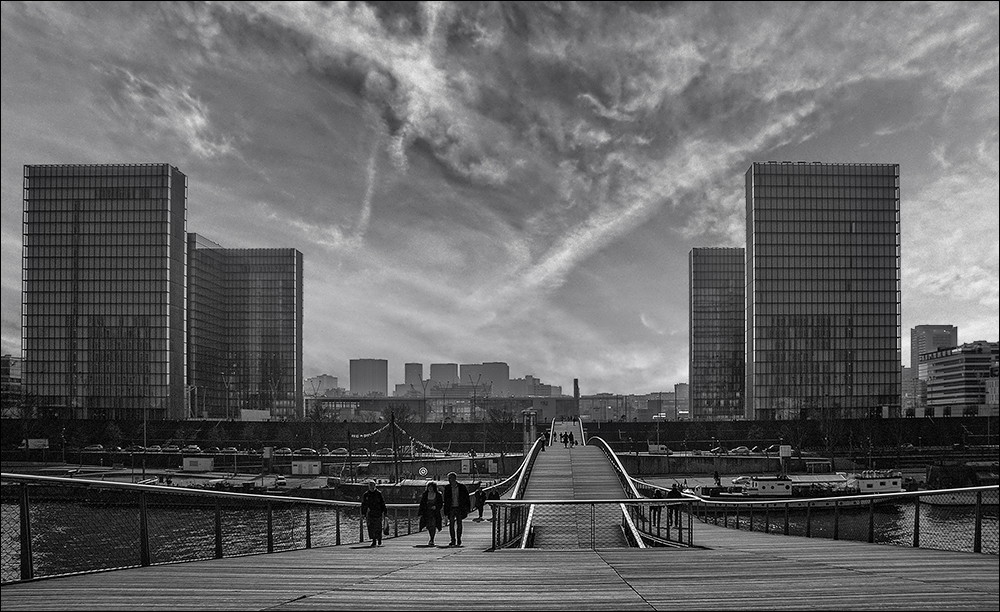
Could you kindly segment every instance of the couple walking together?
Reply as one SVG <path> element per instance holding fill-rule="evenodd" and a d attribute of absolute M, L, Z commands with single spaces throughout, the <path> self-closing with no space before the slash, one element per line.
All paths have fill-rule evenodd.
<path fill-rule="evenodd" d="M 471 510 L 470 496 L 467 487 L 457 481 L 457 475 L 454 471 L 448 474 L 449 483 L 445 485 L 443 493 L 439 491 L 436 483 L 428 482 L 419 504 L 419 529 L 427 529 L 430 537 L 428 544 L 433 546 L 436 532 L 442 529 L 442 514 L 448 517 L 449 525 L 450 542 L 449 546 L 461 546 L 463 529 L 462 522 Z"/>

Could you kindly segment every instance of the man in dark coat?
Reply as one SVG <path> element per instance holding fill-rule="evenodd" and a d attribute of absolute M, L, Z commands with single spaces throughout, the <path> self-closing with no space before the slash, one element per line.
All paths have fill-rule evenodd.
<path fill-rule="evenodd" d="M 444 487 L 444 511 L 449 520 L 449 528 L 451 540 L 449 546 L 462 546 L 462 522 L 466 517 L 471 509 L 469 492 L 465 485 L 457 481 L 457 476 L 456 472 L 450 472 L 448 476 L 449 484 Z"/>
<path fill-rule="evenodd" d="M 370 547 L 382 546 L 382 538 L 383 518 L 387 511 L 386 505 L 382 493 L 377 489 L 374 480 L 368 481 L 368 489 L 362 497 L 361 504 L 361 512 L 366 521 L 369 537 L 371 541 Z"/>

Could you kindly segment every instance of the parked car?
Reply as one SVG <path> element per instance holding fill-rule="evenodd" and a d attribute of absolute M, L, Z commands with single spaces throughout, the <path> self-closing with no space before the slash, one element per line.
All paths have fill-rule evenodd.
<path fill-rule="evenodd" d="M 717 455 L 728 454 L 729 452 L 728 450 L 722 447 L 716 447 L 710 450 L 710 452 Z"/>
<path fill-rule="evenodd" d="M 303 456 L 317 456 L 320 454 L 314 449 L 305 447 L 295 450 L 293 454 Z"/>
<path fill-rule="evenodd" d="M 145 452 L 152 453 L 161 453 L 162 449 L 160 445 L 151 445 L 145 449 Z"/>
<path fill-rule="evenodd" d="M 736 486 L 748 484 L 752 479 L 748 476 L 742 475 L 743 476 L 738 476 L 731 479 L 731 483 Z"/>
<path fill-rule="evenodd" d="M 191 454 L 198 454 L 202 452 L 200 446 L 193 444 L 184 446 L 181 452 Z"/>
<path fill-rule="evenodd" d="M 84 447 L 82 452 L 104 452 L 104 447 L 100 444 L 92 444 Z"/>
<path fill-rule="evenodd" d="M 206 448 L 202 451 L 206 454 L 218 454 L 221 452 L 219 448 L 220 447 L 214 446 Z"/>
<path fill-rule="evenodd" d="M 375 451 L 375 455 L 382 456 L 392 456 L 393 454 L 393 449 L 389 448 L 382 448 Z"/>
<path fill-rule="evenodd" d="M 123 449 L 119 446 L 110 446 L 105 448 L 105 452 L 112 453 L 121 453 Z"/>
<path fill-rule="evenodd" d="M 336 455 L 347 455 L 348 453 L 348 448 L 339 447 L 330 451 L 329 454 Z"/>
<path fill-rule="evenodd" d="M 744 445 L 742 445 L 729 450 L 730 454 L 743 455 L 749 455 L 751 451 L 750 452 L 750 448 Z"/>
<path fill-rule="evenodd" d="M 287 482 L 284 476 L 280 475 L 276 477 L 275 482 L 275 487 L 283 487 L 287 485 Z"/>
<path fill-rule="evenodd" d="M 221 454 L 237 454 L 238 450 L 234 447 L 229 446 L 231 447 L 226 447 L 222 448 L 219 452 Z"/>
<path fill-rule="evenodd" d="M 324 446 L 320 449 L 319 450 L 319 454 L 325 456 L 330 454 L 330 449 Z"/>
<path fill-rule="evenodd" d="M 162 453 L 176 453 L 180 452 L 180 447 L 174 444 L 167 444 L 162 447 Z"/>
<path fill-rule="evenodd" d="M 139 445 L 132 445 L 125 448 L 123 452 L 134 453 L 143 453 L 147 450 L 143 446 Z"/>
<path fill-rule="evenodd" d="M 916 446 L 911 443 L 905 443 L 900 446 L 901 450 L 906 451 L 912 451 L 916 450 Z"/>
<path fill-rule="evenodd" d="M 292 454 L 292 450 L 288 447 L 283 447 L 276 449 L 274 452 L 275 455 L 290 455 Z"/>
<path fill-rule="evenodd" d="M 780 444 L 772 444 L 764 449 L 764 454 L 767 455 L 774 454 L 778 454 L 780 450 Z"/>

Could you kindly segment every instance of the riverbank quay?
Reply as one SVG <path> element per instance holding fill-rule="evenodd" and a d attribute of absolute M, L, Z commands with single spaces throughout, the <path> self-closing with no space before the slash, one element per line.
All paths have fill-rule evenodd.
<path fill-rule="evenodd" d="M 446 607 L 469 610 L 995 610 L 1000 606 L 1000 559 L 996 556 L 741 532 L 695 521 L 694 548 L 490 551 L 491 522 L 464 521 L 463 547 L 428 546 L 426 533 L 384 540 L 383 547 L 370 548 L 367 543 L 162 565 L 52 578 L 3 586 L 0 610 L 359 610 L 436 610 Z"/>

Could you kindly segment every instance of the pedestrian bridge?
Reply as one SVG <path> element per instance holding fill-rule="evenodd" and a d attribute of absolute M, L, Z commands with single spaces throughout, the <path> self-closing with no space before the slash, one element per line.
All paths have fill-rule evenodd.
<path fill-rule="evenodd" d="M 391 505 L 391 532 L 380 548 L 369 548 L 354 503 L 173 490 L 169 501 L 158 498 L 164 488 L 62 479 L 4 475 L 3 588 L 1 610 L 180 609 L 519 609 L 529 610 L 636 609 L 893 609 L 898 610 L 999 609 L 997 552 L 977 553 L 786 535 L 759 530 L 735 530 L 724 525 L 754 526 L 753 510 L 699 513 L 685 500 L 677 522 L 665 508 L 658 521 L 654 507 L 665 502 L 639 498 L 649 488 L 629 478 L 602 440 L 565 448 L 558 435 L 573 424 L 552 423 L 550 445 L 535 444 L 518 473 L 504 484 L 505 498 L 491 503 L 482 520 L 466 519 L 462 547 L 428 546 L 409 505 Z M 50 567 L 92 572 L 47 577 Z M 60 486 L 73 487 L 72 494 L 56 498 Z M 13 513 L 21 515 L 17 531 L 9 527 Z M 19 511 L 7 503 L 17 493 Z M 57 554 L 70 563 L 55 564 Z M 584 432 L 573 430 L 579 443 Z"/>

